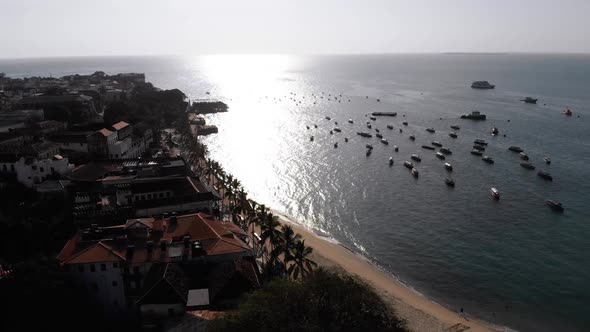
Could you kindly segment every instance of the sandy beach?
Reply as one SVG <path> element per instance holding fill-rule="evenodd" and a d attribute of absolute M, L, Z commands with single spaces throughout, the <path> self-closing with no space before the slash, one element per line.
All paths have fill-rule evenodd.
<path fill-rule="evenodd" d="M 458 312 L 452 311 L 412 290 L 373 264 L 362 256 L 350 250 L 339 244 L 321 237 L 285 216 L 277 212 L 272 212 L 279 216 L 281 222 L 290 224 L 297 233 L 301 234 L 307 245 L 313 247 L 313 259 L 321 266 L 343 270 L 350 274 L 355 275 L 374 287 L 378 293 L 382 295 L 385 300 L 392 305 L 401 317 L 407 321 L 408 328 L 412 331 L 501 331 L 502 329 L 481 321 L 476 320 L 468 316 L 464 317 Z"/>

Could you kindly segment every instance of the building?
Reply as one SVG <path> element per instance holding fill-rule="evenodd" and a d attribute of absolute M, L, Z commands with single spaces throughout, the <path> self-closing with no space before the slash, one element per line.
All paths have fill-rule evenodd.
<path fill-rule="evenodd" d="M 96 158 L 111 159 L 134 159 L 140 157 L 148 150 L 150 145 L 153 141 L 153 134 L 151 128 L 146 128 L 142 125 L 135 128 L 131 125 L 122 121 L 113 125 L 111 129 L 104 128 L 93 133 L 87 137 L 88 145 L 88 151 L 92 157 Z"/>
<path fill-rule="evenodd" d="M 92 294 L 97 303 L 101 304 L 106 314 L 115 314 L 134 309 L 149 318 L 183 315 L 186 309 L 192 307 L 207 308 L 210 304 L 236 297 L 242 292 L 259 286 L 258 271 L 246 233 L 234 224 L 218 221 L 205 214 L 200 213 L 188 215 L 127 220 L 124 224 L 107 227 L 93 226 L 77 234 L 67 242 L 57 258 L 74 281 L 75 286 Z"/>
<path fill-rule="evenodd" d="M 117 141 L 117 133 L 109 130 L 105 128 L 99 130 L 88 136 L 88 152 L 93 156 L 99 158 L 110 158 L 110 153 L 109 146 L 114 145 Z M 119 159 L 120 155 L 117 155 L 114 159 Z"/>
<path fill-rule="evenodd" d="M 58 145 L 60 150 L 62 153 L 75 152 L 84 153 L 88 153 L 88 138 L 94 131 L 73 131 L 67 130 L 65 131 L 59 131 L 46 136 L 47 140 Z"/>

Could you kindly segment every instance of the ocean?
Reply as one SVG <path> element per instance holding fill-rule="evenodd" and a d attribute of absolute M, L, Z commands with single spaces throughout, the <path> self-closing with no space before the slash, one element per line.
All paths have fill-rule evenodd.
<path fill-rule="evenodd" d="M 162 88 L 180 88 L 191 100 L 214 97 L 228 103 L 230 112 L 206 116 L 208 123 L 219 126 L 219 133 L 205 138 L 212 156 L 241 181 L 251 197 L 366 256 L 420 293 L 448 307 L 497 324 L 524 331 L 581 331 L 590 329 L 590 166 L 590 55 L 490 54 L 406 54 L 402 55 L 298 56 L 274 55 L 230 55 L 187 57 L 92 57 L 0 60 L 0 71 L 15 77 L 42 75 L 60 76 L 101 70 L 111 74 L 122 72 L 145 72 L 147 80 Z M 522 147 L 538 170 L 550 171 L 555 180 L 548 183 L 520 165 L 519 155 L 506 149 L 513 144 Z M 469 153 L 476 138 L 489 142 L 484 154 L 495 158 L 492 165 Z M 435 158 L 435 152 L 419 148 L 436 140 L 453 151 L 444 161 Z M 421 156 L 419 179 L 413 178 L 403 164 L 414 152 Z M 355 135 L 358 130 L 374 132 L 377 127 L 390 144 Z M 488 80 L 497 87 L 492 90 L 474 90 L 469 87 L 474 80 Z M 459 116 L 477 110 L 487 115 L 487 121 L 459 120 Z M 561 215 L 545 206 L 546 198 L 563 202 L 566 211 Z M 367 115 L 374 111 L 397 112 L 397 117 L 379 117 L 373 122 Z M 498 202 L 490 198 L 489 188 L 498 187 L 502 196 Z M 454 124 L 461 125 L 456 140 L 447 136 Z M 536 105 L 520 102 L 526 95 L 539 99 Z M 446 176 L 455 179 L 454 189 L 444 184 Z M 446 172 L 443 162 L 453 163 L 453 173 Z M 567 106 L 574 112 L 571 118 L 561 114 Z M 375 146 L 370 157 L 365 154 L 367 143 Z M 499 136 L 490 136 L 491 127 L 499 128 Z M 548 154 L 553 162 L 548 166 L 541 158 Z M 330 133 L 337 126 L 343 131 Z M 373 128 L 365 128 L 368 120 Z M 425 131 L 431 126 L 435 133 Z"/>

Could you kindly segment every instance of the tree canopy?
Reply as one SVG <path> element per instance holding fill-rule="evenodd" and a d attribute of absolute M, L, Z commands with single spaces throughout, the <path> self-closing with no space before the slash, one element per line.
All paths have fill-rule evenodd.
<path fill-rule="evenodd" d="M 348 331 L 406 331 L 405 322 L 396 317 L 393 311 L 368 285 L 349 275 L 343 275 L 322 269 L 317 269 L 308 277 L 299 282 L 290 281 L 280 278 L 272 281 L 253 293 L 246 295 L 236 311 L 231 312 L 223 318 L 213 321 L 210 327 L 210 331 Z"/>

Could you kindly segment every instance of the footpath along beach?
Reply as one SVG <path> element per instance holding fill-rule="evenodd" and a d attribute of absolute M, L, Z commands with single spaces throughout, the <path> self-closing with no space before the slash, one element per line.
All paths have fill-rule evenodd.
<path fill-rule="evenodd" d="M 504 329 L 475 319 L 450 310 L 437 303 L 433 302 L 424 296 L 412 290 L 372 263 L 362 256 L 335 242 L 321 237 L 277 211 L 272 212 L 279 216 L 281 223 L 286 223 L 292 226 L 296 232 L 300 234 L 307 245 L 313 248 L 313 260 L 320 266 L 331 268 L 340 269 L 359 278 L 374 287 L 378 293 L 382 295 L 385 300 L 392 305 L 400 316 L 407 321 L 409 329 L 413 331 L 503 331 Z"/>

